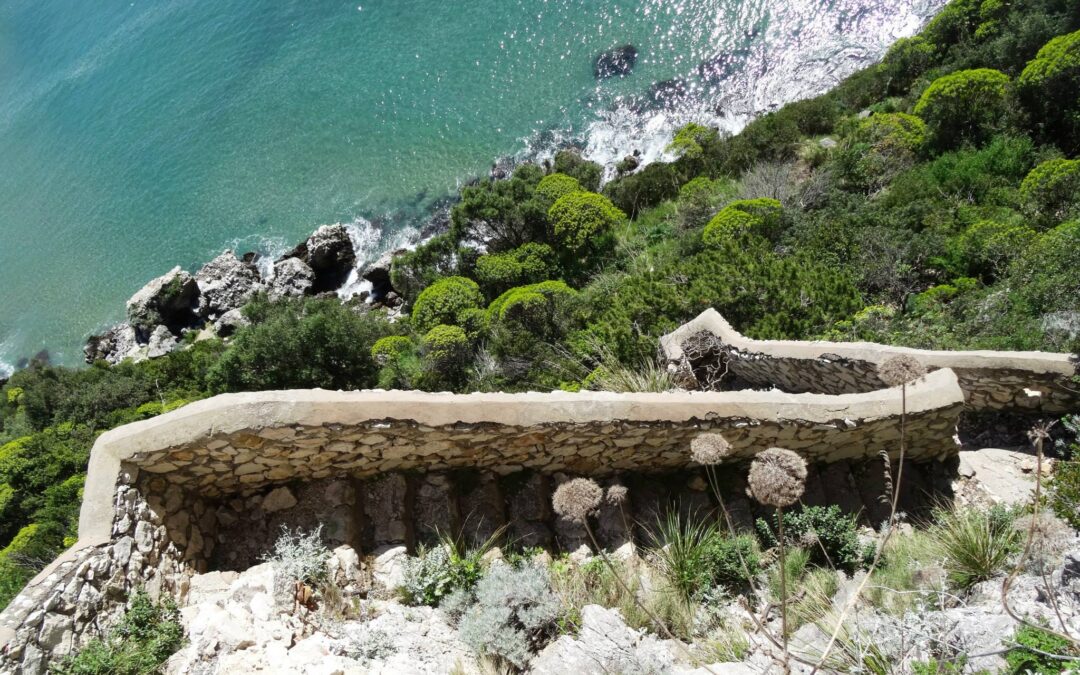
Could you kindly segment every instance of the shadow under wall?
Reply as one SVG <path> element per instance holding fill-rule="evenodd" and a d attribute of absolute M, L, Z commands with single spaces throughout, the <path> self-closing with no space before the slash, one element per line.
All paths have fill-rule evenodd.
<path fill-rule="evenodd" d="M 216 510 L 216 543 L 209 561 L 210 570 L 243 570 L 262 561 L 284 529 L 310 531 L 321 526 L 324 541 L 331 549 L 345 543 L 366 556 L 391 546 L 405 546 L 410 550 L 437 543 L 440 533 L 460 538 L 471 547 L 502 531 L 500 545 L 516 548 L 539 547 L 554 552 L 570 552 L 591 544 L 585 530 L 556 516 L 551 509 L 551 494 L 566 475 L 521 471 L 504 475 L 472 470 L 392 473 L 369 479 L 337 478 L 277 485 L 243 496 L 224 497 L 207 506 Z M 630 473 L 597 479 L 605 491 L 613 485 L 626 486 L 626 500 L 620 504 L 605 500 L 592 525 L 600 545 L 612 551 L 629 541 L 647 542 L 658 521 L 674 510 L 686 517 L 721 518 L 719 506 L 704 468 L 695 468 L 663 473 Z M 844 512 L 856 514 L 861 524 L 876 528 L 889 517 L 884 465 L 877 459 L 810 465 L 803 503 L 808 506 L 839 505 Z M 940 462 L 905 462 L 898 507 L 911 520 L 927 514 L 934 506 L 953 502 L 952 483 L 957 476 L 958 458 Z M 746 463 L 717 467 L 715 477 L 736 528 L 752 529 L 757 518 L 770 518 L 773 512 L 746 497 Z M 894 476 L 900 467 L 894 462 L 891 468 Z"/>

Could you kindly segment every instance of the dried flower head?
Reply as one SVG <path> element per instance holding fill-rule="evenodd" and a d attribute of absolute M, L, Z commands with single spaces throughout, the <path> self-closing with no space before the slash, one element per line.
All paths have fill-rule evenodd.
<path fill-rule="evenodd" d="M 908 355 L 899 355 L 891 357 L 880 364 L 877 369 L 878 376 L 884 383 L 890 387 L 900 386 L 914 381 L 926 375 L 926 367 L 916 359 Z"/>
<path fill-rule="evenodd" d="M 719 464 L 732 454 L 732 445 L 719 433 L 703 433 L 695 437 L 691 442 L 691 454 L 693 461 L 706 466 Z"/>
<path fill-rule="evenodd" d="M 583 478 L 576 478 L 563 483 L 556 489 L 552 498 L 553 510 L 562 517 L 573 522 L 584 523 L 589 515 L 595 512 L 598 508 L 604 495 L 603 491 L 594 480 Z"/>
<path fill-rule="evenodd" d="M 627 502 L 629 490 L 625 485 L 619 484 L 615 484 L 608 487 L 606 494 L 606 501 L 613 505 L 623 505 Z"/>
<path fill-rule="evenodd" d="M 789 450 L 781 448 L 770 448 L 754 456 L 748 475 L 749 495 L 760 503 L 780 508 L 790 506 L 800 499 L 805 490 L 807 474 L 807 466 L 805 460 L 797 454 Z"/>

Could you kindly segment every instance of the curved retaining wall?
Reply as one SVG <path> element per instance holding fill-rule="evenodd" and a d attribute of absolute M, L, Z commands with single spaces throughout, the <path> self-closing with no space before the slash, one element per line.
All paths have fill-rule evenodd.
<path fill-rule="evenodd" d="M 0 615 L 0 673 L 41 673 L 50 659 L 74 649 L 116 617 L 133 587 L 183 594 L 187 576 L 221 560 L 220 541 L 239 548 L 250 534 L 243 524 L 271 522 L 269 499 L 281 507 L 276 485 L 319 494 L 321 502 L 304 514 L 315 522 L 338 524 L 337 540 L 355 541 L 356 511 L 366 514 L 375 544 L 402 540 L 406 527 L 399 513 L 429 501 L 433 519 L 445 515 L 446 502 L 424 498 L 441 490 L 438 472 L 463 467 L 507 476 L 531 468 L 530 476 L 664 472 L 690 466 L 689 443 L 701 431 L 722 430 L 742 459 L 775 444 L 797 450 L 813 462 L 845 464 L 844 460 L 899 453 L 900 396 L 896 389 L 844 395 L 790 394 L 778 391 L 617 394 L 603 392 L 452 395 L 394 391 L 333 392 L 318 390 L 229 394 L 198 402 L 161 416 L 115 429 L 100 436 L 92 450 L 81 514 L 78 543 L 42 572 Z M 953 433 L 963 405 L 963 394 L 953 372 L 941 369 L 907 391 L 909 458 L 922 461 L 944 458 L 958 449 Z M 531 492 L 519 486 L 515 499 L 543 504 L 549 499 L 539 483 Z M 402 473 L 416 470 L 428 474 L 420 483 Z M 525 514 L 531 509 L 511 505 L 508 510 Z"/>
<path fill-rule="evenodd" d="M 895 355 L 910 355 L 925 365 L 928 370 L 949 369 L 955 371 L 970 410 L 1013 410 L 1058 413 L 1080 410 L 1080 385 L 1070 380 L 1079 373 L 1077 355 L 1041 352 L 983 351 L 945 351 L 923 350 L 861 342 L 793 341 L 772 341 L 747 338 L 737 331 L 714 309 L 709 309 L 661 339 L 661 348 L 671 368 L 676 369 L 688 382 L 693 380 L 691 357 L 683 347 L 692 338 L 698 345 L 711 343 L 712 350 L 721 352 L 710 357 L 726 360 L 718 370 L 752 387 L 775 387 L 783 391 L 840 394 L 874 391 L 885 386 L 876 373 L 876 366 Z"/>

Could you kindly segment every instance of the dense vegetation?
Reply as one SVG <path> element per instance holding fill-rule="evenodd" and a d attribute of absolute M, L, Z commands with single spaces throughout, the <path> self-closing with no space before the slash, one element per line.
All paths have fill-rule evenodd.
<path fill-rule="evenodd" d="M 1062 0 L 954 0 L 918 36 L 897 42 L 881 63 L 852 76 L 828 94 L 765 115 L 731 138 L 693 123 L 678 132 L 671 145 L 674 162 L 652 164 L 601 186 L 601 167 L 565 150 L 543 166 L 522 164 L 509 179 L 464 187 L 449 230 L 395 261 L 391 280 L 410 306 L 412 318 L 394 323 L 332 300 L 255 301 L 244 310 L 252 321 L 228 342 L 206 340 L 154 361 L 72 370 L 36 363 L 10 377 L 0 397 L 0 606 L 74 537 L 82 475 L 93 439 L 102 431 L 218 392 L 296 387 L 359 388 L 376 386 L 467 391 L 665 385 L 664 378 L 614 378 L 611 373 L 646 368 L 654 357 L 657 337 L 709 307 L 718 309 L 740 330 L 753 337 L 871 340 L 922 347 L 1080 350 L 1078 303 L 1080 296 L 1080 184 L 1080 101 L 1080 5 Z"/>

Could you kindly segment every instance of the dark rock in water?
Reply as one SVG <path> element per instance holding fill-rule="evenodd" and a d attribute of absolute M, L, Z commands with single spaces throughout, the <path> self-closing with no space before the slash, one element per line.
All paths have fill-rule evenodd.
<path fill-rule="evenodd" d="M 619 173 L 630 173 L 637 169 L 640 165 L 640 161 L 636 155 L 626 155 L 616 166 L 616 168 Z"/>
<path fill-rule="evenodd" d="M 670 109 L 687 96 L 689 89 L 688 83 L 683 78 L 675 78 L 658 82 L 652 84 L 646 94 L 635 99 L 630 106 L 633 111 L 639 113 L 651 110 Z"/>
<path fill-rule="evenodd" d="M 241 262 L 250 265 L 254 265 L 261 257 L 257 252 L 249 251 L 243 254 L 241 258 Z"/>
<path fill-rule="evenodd" d="M 282 259 L 293 258 L 299 259 L 308 265 L 314 273 L 313 292 L 333 291 L 341 287 L 348 278 L 355 264 L 356 256 L 351 240 L 345 227 L 339 224 L 321 226 L 304 242 L 285 255 Z"/>
<path fill-rule="evenodd" d="M 372 290 L 370 295 L 372 302 L 382 302 L 389 294 L 394 292 L 391 281 L 391 269 L 393 260 L 395 256 L 405 252 L 405 248 L 384 253 L 380 258 L 366 267 L 362 274 L 362 278 L 372 283 Z"/>
<path fill-rule="evenodd" d="M 721 53 L 701 63 L 697 68 L 697 73 L 706 83 L 715 84 L 730 77 L 742 69 L 750 52 L 746 48 L 733 51 Z"/>
<path fill-rule="evenodd" d="M 199 287 L 194 278 L 177 266 L 164 275 L 151 281 L 138 291 L 128 300 L 126 305 L 128 318 L 140 343 L 145 343 L 156 326 L 164 324 L 173 334 L 178 334 L 184 328 L 195 325 L 198 320 L 196 310 L 200 294 Z"/>
<path fill-rule="evenodd" d="M 112 327 L 100 335 L 89 336 L 83 350 L 86 363 L 91 364 L 99 360 L 103 360 L 111 364 L 116 364 L 139 349 L 134 328 L 126 323 Z"/>
<path fill-rule="evenodd" d="M 313 287 L 315 276 L 314 271 L 302 260 L 298 258 L 286 258 L 274 263 L 274 276 L 268 283 L 268 296 L 270 300 L 275 301 L 287 297 L 298 297 L 308 294 Z"/>
<path fill-rule="evenodd" d="M 200 317 L 214 319 L 232 310 L 242 307 L 259 291 L 264 288 L 258 272 L 254 265 L 237 259 L 232 250 L 227 250 L 203 267 L 194 276 L 200 292 L 198 311 Z"/>
<path fill-rule="evenodd" d="M 600 80 L 618 76 L 626 76 L 631 72 L 636 62 L 638 54 L 637 48 L 630 43 L 601 53 L 597 56 L 594 62 L 594 76 Z"/>
<path fill-rule="evenodd" d="M 451 223 L 451 212 L 453 204 L 457 202 L 456 198 L 448 198 L 441 201 L 434 206 L 432 214 L 420 229 L 419 240 L 425 240 L 448 231 Z"/>

